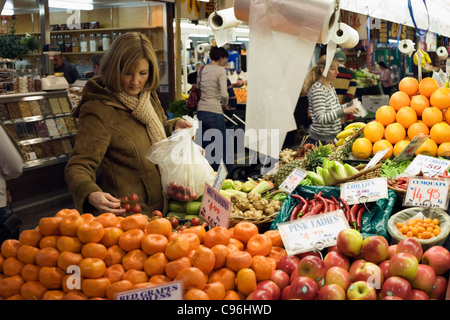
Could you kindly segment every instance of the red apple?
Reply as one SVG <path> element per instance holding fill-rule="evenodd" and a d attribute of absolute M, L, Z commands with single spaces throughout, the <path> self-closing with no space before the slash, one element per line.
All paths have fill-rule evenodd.
<path fill-rule="evenodd" d="M 413 254 L 407 253 L 397 253 L 390 259 L 389 270 L 391 276 L 400 276 L 408 280 L 408 281 L 412 281 L 415 277 L 417 273 L 418 266 L 418 262 L 416 258 Z"/>
<path fill-rule="evenodd" d="M 285 287 L 281 292 L 281 300 L 289 300 L 290 298 L 291 289 L 291 285 L 289 285 Z"/>
<path fill-rule="evenodd" d="M 290 282 L 290 278 L 288 274 L 285 271 L 281 270 L 277 269 L 279 270 L 274 270 L 272 273 L 271 280 L 277 284 L 279 286 L 280 290 L 283 290 Z"/>
<path fill-rule="evenodd" d="M 332 267 L 337 266 L 342 268 L 348 271 L 350 265 L 350 261 L 348 257 L 337 251 L 329 251 L 325 256 L 323 261 L 327 270 Z"/>
<path fill-rule="evenodd" d="M 265 290 L 261 289 L 257 289 L 253 291 L 247 296 L 247 300 L 272 300 L 271 297 L 271 293 Z"/>
<path fill-rule="evenodd" d="M 311 255 L 316 256 L 320 258 L 322 257 L 321 252 L 316 250 L 317 251 L 310 251 L 297 254 L 295 256 L 299 258 L 300 260 L 309 255 Z"/>
<path fill-rule="evenodd" d="M 398 244 L 392 244 L 394 245 L 390 245 L 389 248 L 389 254 L 387 259 L 391 259 L 394 254 L 396 253 L 397 245 Z"/>
<path fill-rule="evenodd" d="M 404 300 L 400 298 L 395 296 L 386 296 L 381 299 L 382 300 Z"/>
<path fill-rule="evenodd" d="M 442 275 L 450 269 L 450 253 L 445 247 L 441 246 L 433 246 L 428 249 L 424 252 L 422 259 L 422 263 L 431 266 L 434 270 L 437 275 Z"/>
<path fill-rule="evenodd" d="M 338 251 L 337 245 L 334 245 L 327 248 L 327 253 L 334 251 Z"/>
<path fill-rule="evenodd" d="M 294 280 L 300 276 L 298 270 L 294 270 L 290 276 L 290 284 L 292 284 Z"/>
<path fill-rule="evenodd" d="M 376 289 L 380 289 L 384 281 L 384 275 L 380 267 L 374 263 L 370 262 L 364 262 L 358 266 L 354 272 L 353 281 L 365 281 L 369 283 Z"/>
<path fill-rule="evenodd" d="M 291 256 L 285 255 L 279 261 L 277 267 L 277 269 L 284 271 L 290 275 L 291 275 L 293 271 L 298 269 L 298 264 L 300 263 L 300 259 L 299 258 L 295 256 Z"/>
<path fill-rule="evenodd" d="M 300 276 L 306 276 L 316 281 L 321 279 L 325 275 L 326 271 L 325 265 L 322 259 L 319 257 L 312 255 L 308 255 L 301 260 L 298 266 L 298 271 Z"/>
<path fill-rule="evenodd" d="M 363 238 L 360 232 L 354 229 L 345 229 L 340 231 L 337 238 L 337 247 L 339 251 L 343 254 L 350 257 L 355 257 L 360 254 L 363 241 Z"/>
<path fill-rule="evenodd" d="M 369 236 L 364 239 L 362 245 L 362 251 L 363 257 L 366 261 L 375 263 L 376 264 L 384 260 L 388 257 L 389 253 L 389 245 L 387 241 L 384 237 L 380 236 Z"/>
<path fill-rule="evenodd" d="M 321 288 L 318 293 L 318 300 L 346 300 L 346 290 L 343 289 L 340 285 L 334 284 L 328 284 Z"/>
<path fill-rule="evenodd" d="M 294 280 L 294 281 L 291 285 L 291 291 L 289 297 L 291 299 L 311 300 L 315 300 L 317 296 L 319 290 L 318 288 L 318 284 L 312 279 L 310 277 L 300 276 Z"/>
<path fill-rule="evenodd" d="M 418 270 L 415 278 L 411 282 L 412 288 L 417 289 L 419 289 L 427 293 L 428 292 L 433 288 L 436 279 L 436 275 L 434 269 L 431 267 L 427 265 L 423 264 L 419 264 L 418 266 Z"/>
<path fill-rule="evenodd" d="M 354 260 L 351 264 L 349 268 L 350 280 L 351 282 L 355 282 L 355 272 L 358 267 L 362 264 L 366 262 L 364 259 L 357 259 L 359 260 Z"/>
<path fill-rule="evenodd" d="M 324 285 L 335 284 L 339 285 L 346 291 L 350 285 L 350 275 L 348 271 L 340 267 L 336 266 L 329 269 L 328 269 L 325 275 L 324 281 Z"/>
<path fill-rule="evenodd" d="M 281 291 L 278 285 L 274 282 L 270 280 L 263 280 L 257 284 L 257 290 L 264 290 L 270 293 L 270 300 L 279 300 L 281 295 Z"/>
<path fill-rule="evenodd" d="M 390 277 L 391 276 L 389 272 L 389 268 L 390 260 L 385 260 L 378 264 L 383 274 L 384 279 L 386 279 Z"/>
<path fill-rule="evenodd" d="M 410 294 L 409 300 L 429 300 L 429 297 L 427 293 L 421 290 L 417 289 L 412 289 L 411 292 L 411 296 Z"/>
<path fill-rule="evenodd" d="M 398 276 L 392 276 L 385 280 L 383 284 L 381 289 L 381 293 L 382 297 L 389 296 L 395 296 L 399 297 L 404 300 L 408 300 L 411 294 L 411 289 L 412 291 L 411 285 L 408 280 Z"/>
<path fill-rule="evenodd" d="M 412 238 L 404 238 L 399 242 L 397 246 L 396 253 L 400 253 L 402 252 L 406 253 L 410 253 L 417 257 L 417 261 L 419 261 L 420 263 L 423 254 L 423 250 L 421 244 L 416 239 Z"/>
<path fill-rule="evenodd" d="M 428 292 L 429 299 L 433 299 L 442 300 L 445 298 L 447 287 L 447 279 L 444 277 L 440 275 L 439 274 L 436 278 L 433 288 L 433 289 Z"/>
<path fill-rule="evenodd" d="M 365 281 L 355 281 L 357 282 L 352 283 L 348 289 L 347 292 L 347 299 L 350 300 L 376 300 L 377 296 L 375 288 L 369 283 Z"/>

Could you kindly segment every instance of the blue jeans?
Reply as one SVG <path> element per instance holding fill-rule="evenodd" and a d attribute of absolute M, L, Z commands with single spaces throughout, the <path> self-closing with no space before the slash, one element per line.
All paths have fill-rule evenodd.
<path fill-rule="evenodd" d="M 8 216 L 7 211 L 7 207 L 0 207 L 0 225 L 4 223 L 4 220 L 5 222 Z"/>
<path fill-rule="evenodd" d="M 223 114 L 219 114 L 205 111 L 197 111 L 197 117 L 199 121 L 199 130 L 197 133 L 196 141 L 205 151 L 205 156 L 208 161 L 215 171 L 220 166 L 220 160 L 226 161 L 226 128 Z M 201 137 L 197 136 L 201 133 Z"/>

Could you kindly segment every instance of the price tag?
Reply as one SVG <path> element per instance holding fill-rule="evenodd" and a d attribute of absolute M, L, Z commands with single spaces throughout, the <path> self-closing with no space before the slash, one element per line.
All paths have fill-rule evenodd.
<path fill-rule="evenodd" d="M 307 176 L 307 172 L 299 169 L 294 169 L 290 174 L 282 183 L 279 188 L 281 190 L 288 194 L 292 193 L 303 179 Z"/>
<path fill-rule="evenodd" d="M 201 206 L 199 215 L 205 219 L 209 225 L 213 227 L 218 226 L 222 226 L 228 228 L 229 224 L 230 216 L 232 208 L 232 203 L 224 197 L 209 184 L 205 184 L 205 192 L 204 192 Z"/>
<path fill-rule="evenodd" d="M 390 149 L 386 149 L 384 150 L 378 151 L 364 168 L 364 170 L 370 169 L 371 168 L 377 164 L 385 155 L 389 150 Z"/>
<path fill-rule="evenodd" d="M 224 163 L 221 159 L 219 167 L 217 171 L 217 174 L 213 183 L 213 187 L 216 191 L 220 191 L 222 185 L 228 174 L 228 172 Z"/>
<path fill-rule="evenodd" d="M 450 166 L 450 160 L 441 159 L 429 156 L 418 154 L 405 170 L 403 174 L 410 175 L 416 175 L 423 171 L 424 176 L 433 177 L 444 173 Z"/>
<path fill-rule="evenodd" d="M 414 156 L 417 149 L 431 136 L 427 135 L 423 135 L 425 136 L 415 136 L 408 144 L 393 160 L 394 162 L 406 160 Z"/>
<path fill-rule="evenodd" d="M 184 290 L 182 281 L 175 281 L 160 285 L 156 285 L 142 289 L 138 289 L 120 292 L 115 294 L 115 300 L 180 300 L 184 299 L 183 294 Z"/>
<path fill-rule="evenodd" d="M 336 245 L 339 232 L 350 227 L 342 210 L 338 210 L 304 218 L 281 223 L 278 226 L 283 243 L 288 255 L 293 255 L 314 250 L 321 250 L 326 247 Z"/>
<path fill-rule="evenodd" d="M 357 181 L 341 184 L 340 193 L 346 202 L 350 205 L 357 203 L 366 202 L 371 202 L 376 201 L 379 199 L 388 198 L 387 178 L 382 177 L 380 178 L 376 178 L 364 180 Z"/>
<path fill-rule="evenodd" d="M 429 178 L 419 177 L 414 178 L 410 178 L 406 189 L 406 193 L 403 205 L 408 206 L 420 206 L 427 207 L 440 208 L 446 210 L 448 206 L 448 182 L 444 179 Z"/>

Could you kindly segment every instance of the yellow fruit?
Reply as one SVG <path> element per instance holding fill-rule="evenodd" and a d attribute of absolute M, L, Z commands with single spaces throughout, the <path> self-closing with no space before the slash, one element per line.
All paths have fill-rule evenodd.
<path fill-rule="evenodd" d="M 394 157 L 398 155 L 410 142 L 410 140 L 399 140 L 394 146 L 393 153 Z"/>
<path fill-rule="evenodd" d="M 436 107 L 441 110 L 444 110 L 450 107 L 450 90 L 447 89 L 449 88 L 439 88 L 431 94 L 430 98 L 430 102 L 431 106 Z"/>
<path fill-rule="evenodd" d="M 363 133 L 365 138 L 366 138 L 371 142 L 373 143 L 383 138 L 384 134 L 384 125 L 381 123 L 377 121 L 372 121 L 368 123 L 367 123 L 364 129 Z"/>
<path fill-rule="evenodd" d="M 430 138 L 429 138 L 416 150 L 415 154 L 416 156 L 420 154 L 434 157 L 437 155 L 437 151 L 438 147 L 435 141 Z"/>
<path fill-rule="evenodd" d="M 410 99 L 409 95 L 404 92 L 400 91 L 397 91 L 391 95 L 389 102 L 389 105 L 395 109 L 395 111 L 397 111 L 401 108 L 406 106 L 410 106 Z"/>
<path fill-rule="evenodd" d="M 417 94 L 419 87 L 419 83 L 417 79 L 412 77 L 405 77 L 399 82 L 398 86 L 399 90 L 400 91 L 404 92 L 410 96 L 413 96 Z"/>
<path fill-rule="evenodd" d="M 417 122 L 415 123 L 414 123 L 408 128 L 407 133 L 408 138 L 411 140 L 416 136 L 421 134 L 424 135 L 428 135 L 429 133 L 429 129 L 427 125 L 425 123 L 421 122 Z"/>
<path fill-rule="evenodd" d="M 419 84 L 419 90 L 420 94 L 425 96 L 428 98 L 430 98 L 433 92 L 439 89 L 439 86 L 436 80 L 430 77 L 426 77 L 421 80 Z"/>
<path fill-rule="evenodd" d="M 360 137 L 362 138 L 357 138 L 354 142 L 352 146 L 352 152 L 354 156 L 355 157 L 359 159 L 366 159 L 370 157 L 372 153 L 372 142 L 368 139 L 364 137 Z"/>
<path fill-rule="evenodd" d="M 441 144 L 440 144 L 438 148 L 437 155 L 441 157 L 450 157 L 450 142 L 445 142 Z"/>
<path fill-rule="evenodd" d="M 396 116 L 396 122 L 400 123 L 405 129 L 408 129 L 410 125 L 416 122 L 417 120 L 417 115 L 414 109 L 410 107 L 402 107 L 397 111 Z"/>
<path fill-rule="evenodd" d="M 418 116 L 422 116 L 422 113 L 424 109 L 430 106 L 430 103 L 428 98 L 422 95 L 416 95 L 412 97 L 411 98 L 410 107 L 413 108 Z"/>
<path fill-rule="evenodd" d="M 435 124 L 442 121 L 443 119 L 443 114 L 441 110 L 436 107 L 427 107 L 429 108 L 424 109 L 422 113 L 422 121 L 430 128 Z"/>
<path fill-rule="evenodd" d="M 437 144 L 440 144 L 446 142 L 450 142 L 450 126 L 447 122 L 443 121 L 433 125 L 433 126 L 430 130 L 430 138 L 434 140 Z"/>
<path fill-rule="evenodd" d="M 381 139 L 373 144 L 373 148 L 372 151 L 374 155 L 378 152 L 384 150 L 389 149 L 389 151 L 382 157 L 382 161 L 391 157 L 393 153 L 393 146 L 390 142 L 385 139 Z"/>
<path fill-rule="evenodd" d="M 384 137 L 387 141 L 388 141 L 393 145 L 394 145 L 399 141 L 405 139 L 406 135 L 406 129 L 399 123 L 396 122 L 389 125 L 385 128 Z"/>
<path fill-rule="evenodd" d="M 388 105 L 384 105 L 377 109 L 377 110 L 375 114 L 375 120 L 379 122 L 385 126 L 394 122 L 395 122 L 396 118 L 396 112 L 394 108 Z"/>

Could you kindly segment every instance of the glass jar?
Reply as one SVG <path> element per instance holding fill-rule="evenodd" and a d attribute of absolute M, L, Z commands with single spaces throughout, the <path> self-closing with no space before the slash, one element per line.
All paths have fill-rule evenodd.
<path fill-rule="evenodd" d="M 65 35 L 65 52 L 71 52 L 73 51 L 71 37 L 70 35 Z"/>
<path fill-rule="evenodd" d="M 80 52 L 80 45 L 77 37 L 75 36 L 73 36 L 72 39 L 72 52 Z"/>
<path fill-rule="evenodd" d="M 106 51 L 108 50 L 111 44 L 111 40 L 108 34 L 103 34 L 102 38 L 102 42 L 103 50 Z"/>
<path fill-rule="evenodd" d="M 101 34 L 96 34 L 97 50 L 98 51 L 103 51 L 102 36 Z"/>
<path fill-rule="evenodd" d="M 65 46 L 64 37 L 63 35 L 59 35 L 57 38 L 57 43 L 61 52 L 65 52 Z"/>
<path fill-rule="evenodd" d="M 88 52 L 88 40 L 86 35 L 84 34 L 80 34 L 80 51 L 83 52 Z"/>
<path fill-rule="evenodd" d="M 89 50 L 90 52 L 94 52 L 97 51 L 97 44 L 96 35 L 92 33 L 91 35 L 90 33 L 89 40 Z"/>

